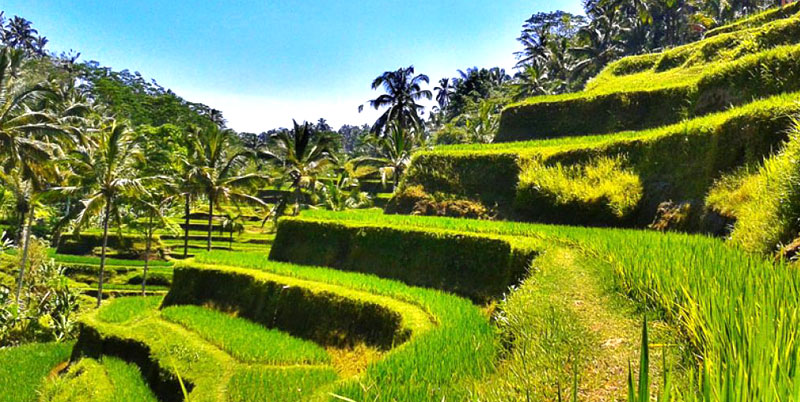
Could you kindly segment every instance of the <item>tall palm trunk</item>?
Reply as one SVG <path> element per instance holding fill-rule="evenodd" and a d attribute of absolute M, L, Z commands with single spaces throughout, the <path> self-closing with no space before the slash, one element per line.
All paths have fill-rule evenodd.
<path fill-rule="evenodd" d="M 207 251 L 211 252 L 212 240 L 213 217 L 213 197 L 211 193 L 209 193 L 209 201 L 208 222 L 208 226 L 207 247 Z"/>
<path fill-rule="evenodd" d="M 106 254 L 108 234 L 108 230 L 111 206 L 113 198 L 109 197 L 106 201 L 105 215 L 103 221 L 103 240 L 102 244 L 100 265 L 97 298 L 97 307 L 100 307 L 102 301 L 103 291 L 104 274 Z"/>
<path fill-rule="evenodd" d="M 144 265 L 142 281 L 142 296 L 146 296 L 146 283 L 150 257 L 151 247 L 151 241 L 153 234 L 153 218 L 151 213 L 148 219 L 146 246 Z"/>
<path fill-rule="evenodd" d="M 187 191 L 185 199 L 185 214 L 184 237 L 184 244 L 183 259 L 187 259 L 188 257 L 189 228 L 190 222 L 190 203 L 191 195 Z"/>
<path fill-rule="evenodd" d="M 16 296 L 17 305 L 20 303 L 21 293 L 23 285 L 25 270 L 28 258 L 32 223 L 34 214 L 34 206 L 32 203 L 27 214 L 27 220 L 23 227 L 22 239 L 24 242 L 17 287 Z"/>

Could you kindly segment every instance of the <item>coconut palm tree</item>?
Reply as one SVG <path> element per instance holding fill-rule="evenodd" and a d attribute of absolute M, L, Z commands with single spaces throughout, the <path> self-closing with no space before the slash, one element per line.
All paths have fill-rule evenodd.
<path fill-rule="evenodd" d="M 268 145 L 258 153 L 262 158 L 276 160 L 278 165 L 283 169 L 285 175 L 294 191 L 295 213 L 299 211 L 303 189 L 313 190 L 317 183 L 317 177 L 334 164 L 335 158 L 333 154 L 336 148 L 336 139 L 331 133 L 315 131 L 309 123 L 305 122 L 301 125 L 293 120 L 293 130 L 286 130 L 272 134 Z"/>
<path fill-rule="evenodd" d="M 18 242 L 23 244 L 17 293 L 17 301 L 20 296 L 28 252 L 30 237 L 30 228 L 34 215 L 35 198 L 46 190 L 48 179 L 54 175 L 53 160 L 61 155 L 62 151 L 60 144 L 69 143 L 73 138 L 59 125 L 58 118 L 46 109 L 31 108 L 42 102 L 50 91 L 44 83 L 28 83 L 19 69 L 25 61 L 24 52 L 6 47 L 0 50 L 0 169 L 3 173 L 3 180 L 17 190 L 17 210 L 22 227 Z"/>
<path fill-rule="evenodd" d="M 247 161 L 254 157 L 253 153 L 235 144 L 236 133 L 229 129 L 222 129 L 215 126 L 198 132 L 197 136 L 193 137 L 196 158 L 195 162 L 199 168 L 196 173 L 196 182 L 202 190 L 208 201 L 208 218 L 207 251 L 211 251 L 214 207 L 219 205 L 223 202 L 228 201 L 266 206 L 262 200 L 247 193 L 254 185 L 267 180 L 264 175 L 257 173 L 239 174 Z"/>
<path fill-rule="evenodd" d="M 118 204 L 124 194 L 146 194 L 146 190 L 142 183 L 142 178 L 137 177 L 135 166 L 138 150 L 133 134 L 126 122 L 110 118 L 102 123 L 95 138 L 97 148 L 82 148 L 79 152 L 83 154 L 81 170 L 94 173 L 86 177 L 83 186 L 61 189 L 67 191 L 83 191 L 90 189 L 82 201 L 83 209 L 76 218 L 75 226 L 77 231 L 88 225 L 93 217 L 102 215 L 102 226 L 103 230 L 97 300 L 98 307 L 102 303 L 105 264 L 108 240 L 108 230 L 113 214 L 115 222 L 120 223 Z"/>
<path fill-rule="evenodd" d="M 424 107 L 416 102 L 422 99 L 432 100 L 432 92 L 421 88 L 422 83 L 429 83 L 429 77 L 423 74 L 415 75 L 415 71 L 413 66 L 397 69 L 399 70 L 385 72 L 374 80 L 371 86 L 374 91 L 383 86 L 386 93 L 373 100 L 367 101 L 368 105 L 376 110 L 386 108 L 385 112 L 381 115 L 372 127 L 373 132 L 380 135 L 385 133 L 390 122 L 393 122 L 403 129 L 415 128 L 421 130 L 423 126 L 420 114 L 424 111 Z M 364 104 L 359 107 L 359 112 L 363 111 Z"/>
<path fill-rule="evenodd" d="M 356 166 L 365 164 L 368 165 L 378 165 L 382 180 L 384 183 L 390 178 L 393 182 L 393 190 L 397 189 L 399 182 L 401 176 L 410 163 L 412 153 L 416 149 L 418 141 L 413 132 L 394 124 L 389 125 L 388 134 L 383 137 L 375 139 L 373 145 L 379 155 L 378 157 L 363 157 L 354 159 L 352 163 Z"/>
<path fill-rule="evenodd" d="M 450 102 L 450 98 L 454 91 L 453 85 L 450 78 L 442 78 L 439 82 L 439 86 L 435 87 L 433 91 L 436 91 L 436 100 L 439 105 L 441 109 L 445 109 Z"/>

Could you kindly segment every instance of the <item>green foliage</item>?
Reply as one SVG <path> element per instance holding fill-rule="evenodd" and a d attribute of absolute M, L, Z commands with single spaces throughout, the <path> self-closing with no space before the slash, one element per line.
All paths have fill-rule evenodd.
<path fill-rule="evenodd" d="M 563 216 L 562 221 L 571 221 L 598 225 L 607 224 L 619 224 L 631 219 L 643 195 L 641 178 L 624 166 L 626 161 L 618 157 L 601 157 L 583 164 L 564 166 L 558 162 L 553 166 L 547 166 L 534 162 L 528 164 L 521 173 L 515 203 L 515 210 L 529 219 L 546 222 L 556 216 Z"/>
<path fill-rule="evenodd" d="M 75 324 L 79 307 L 77 293 L 71 288 L 68 280 L 64 277 L 62 267 L 48 257 L 46 245 L 43 241 L 33 238 L 30 243 L 23 283 L 17 288 L 22 290 L 20 299 L 12 298 L 9 286 L 0 283 L 0 347 L 13 346 L 23 343 L 36 342 L 64 341 L 73 337 L 77 329 Z M 22 255 L 18 253 L 8 258 L 0 258 L 0 272 L 14 272 L 21 264 Z"/>
<path fill-rule="evenodd" d="M 495 142 L 505 142 L 539 138 L 608 133 L 625 130 L 638 130 L 676 122 L 687 115 L 696 116 L 748 102 L 755 98 L 797 90 L 798 72 L 795 61 L 800 51 L 796 39 L 800 30 L 800 17 L 775 21 L 755 28 L 721 35 L 664 52 L 656 63 L 653 56 L 635 56 L 632 60 L 624 59 L 611 65 L 587 85 L 585 92 L 551 96 L 540 96 L 510 105 L 504 110 Z"/>
<path fill-rule="evenodd" d="M 163 298 L 159 296 L 154 296 L 150 297 L 129 297 L 116 300 L 108 306 L 100 310 L 97 314 L 98 319 L 110 323 L 126 323 L 136 318 L 140 318 L 148 311 L 158 307 L 161 303 Z"/>
<path fill-rule="evenodd" d="M 40 401 L 86 401 L 119 402 L 137 402 L 141 401 L 154 402 L 158 401 L 143 379 L 139 369 L 134 363 L 127 363 L 117 358 L 105 356 L 101 360 L 83 359 L 70 366 L 69 371 L 64 375 L 48 382 L 41 392 Z"/>
<path fill-rule="evenodd" d="M 478 199 L 489 205 L 497 201 L 506 216 L 524 219 L 541 219 L 551 222 L 568 222 L 584 224 L 617 224 L 645 226 L 651 222 L 659 204 L 667 200 L 684 201 L 700 204 L 717 178 L 744 165 L 757 163 L 782 143 L 791 124 L 790 116 L 800 111 L 799 93 L 793 93 L 771 97 L 726 111 L 691 119 L 673 125 L 642 131 L 630 131 L 604 135 L 560 138 L 486 145 L 464 145 L 446 146 L 415 154 L 405 181 L 407 187 L 421 185 L 427 193 L 440 192 L 466 198 Z M 641 183 L 641 195 L 616 193 L 620 198 L 631 197 L 628 201 L 619 201 L 616 205 L 624 205 L 630 219 L 619 220 L 610 201 L 603 201 L 591 208 L 568 208 L 556 197 L 546 198 L 530 191 L 545 192 L 549 190 L 529 186 L 519 180 L 528 166 L 545 168 L 529 175 L 526 180 L 534 184 L 543 184 L 543 180 L 555 178 L 572 179 L 561 187 L 551 180 L 547 186 L 568 200 L 568 186 L 574 186 L 578 175 L 566 171 L 583 172 L 599 158 L 624 159 L 627 172 L 638 176 Z M 689 228 L 715 230 L 712 223 L 700 221 L 700 213 L 696 213 Z M 537 177 L 549 172 L 554 174 Z M 563 174 L 557 168 L 560 164 Z"/>
<path fill-rule="evenodd" d="M 427 327 L 431 321 L 427 321 L 425 327 L 415 332 L 407 343 L 385 355 L 382 359 L 371 364 L 360 378 L 346 379 L 335 386 L 331 393 L 355 400 L 402 401 L 433 400 L 458 400 L 469 399 L 468 388 L 470 382 L 483 376 L 490 371 L 497 351 L 492 328 L 480 310 L 468 301 L 445 293 L 407 286 L 399 282 L 382 279 L 373 276 L 322 268 L 283 264 L 267 261 L 262 254 L 250 254 L 223 252 L 214 252 L 198 256 L 197 260 L 208 263 L 236 265 L 265 271 L 277 275 L 292 277 L 322 284 L 340 286 L 355 292 L 362 292 L 411 303 L 423 309 L 433 316 L 436 323 L 433 327 Z M 326 395 L 322 400 L 341 400 Z"/>
<path fill-rule="evenodd" d="M 173 306 L 162 310 L 162 316 L 169 321 L 175 322 L 198 334 L 202 338 L 217 346 L 239 360 L 246 363 L 283 364 L 312 364 L 329 363 L 330 359 L 325 350 L 311 342 L 298 339 L 273 329 L 269 330 L 260 325 L 253 323 L 242 318 L 233 317 L 220 312 L 196 306 Z"/>
<path fill-rule="evenodd" d="M 382 277 L 400 280 L 410 285 L 446 290 L 481 302 L 500 295 L 525 274 L 529 263 L 535 252 L 532 244 L 488 236 L 476 236 L 437 230 L 412 230 L 384 225 L 354 224 L 318 221 L 300 218 L 286 219 L 279 221 L 278 232 L 270 254 L 270 259 L 304 265 L 328 266 L 340 269 L 374 274 Z"/>
<path fill-rule="evenodd" d="M 328 368 L 296 368 L 289 367 L 269 370 L 247 368 L 243 368 L 235 372 L 230 381 L 228 401 L 235 402 L 264 401 L 285 401 L 289 402 L 302 400 L 306 400 L 313 395 L 317 389 L 336 380 L 336 374 Z"/>
<path fill-rule="evenodd" d="M 795 128 L 779 153 L 772 157 L 765 159 L 759 169 L 751 174 L 741 174 L 728 177 L 717 183 L 709 195 L 708 201 L 712 208 L 724 214 L 732 215 L 737 220 L 731 236 L 731 241 L 749 251 L 770 253 L 798 237 L 800 216 L 800 171 L 798 161 L 800 157 L 800 124 L 795 121 Z"/>
<path fill-rule="evenodd" d="M 52 369 L 58 364 L 69 360 L 73 345 L 72 341 L 62 343 L 34 343 L 10 348 L 0 349 L 0 394 L 0 402 L 33 402 L 38 401 L 39 391 Z"/>
<path fill-rule="evenodd" d="M 720 240 L 704 236 L 668 234 L 647 231 L 588 228 L 506 222 L 496 222 L 377 214 L 373 211 L 356 211 L 334 214 L 323 211 L 308 211 L 309 218 L 343 221 L 380 223 L 390 225 L 457 230 L 467 233 L 481 233 L 510 236 L 530 236 L 576 243 L 593 256 L 613 264 L 618 289 L 636 300 L 660 311 L 665 319 L 676 324 L 685 335 L 694 352 L 703 358 L 703 381 L 695 383 L 698 394 L 681 395 L 683 399 L 696 400 L 704 393 L 743 400 L 764 401 L 789 398 L 794 394 L 798 380 L 793 359 L 800 349 L 796 341 L 800 325 L 800 308 L 796 294 L 800 280 L 792 269 L 782 264 L 775 265 L 762 257 L 726 245 Z"/>

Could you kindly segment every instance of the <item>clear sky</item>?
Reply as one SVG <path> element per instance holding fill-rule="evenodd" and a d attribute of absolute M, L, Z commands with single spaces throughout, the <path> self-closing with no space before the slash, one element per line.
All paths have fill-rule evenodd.
<path fill-rule="evenodd" d="M 521 25 L 532 13 L 559 9 L 581 13 L 581 0 L 305 0 L 237 0 L 221 1 L 169 0 L 152 1 L 26 0 L 5 0 L 0 5 L 6 16 L 19 15 L 33 22 L 35 28 L 50 40 L 48 49 L 59 52 L 73 49 L 82 53 L 82 60 L 95 60 L 116 70 L 127 69 L 138 71 L 189 100 L 222 110 L 231 127 L 237 130 L 258 132 L 280 126 L 290 126 L 292 118 L 311 121 L 324 116 L 332 125 L 372 123 L 376 112 L 357 113 L 358 105 L 378 95 L 369 88 L 372 79 L 384 71 L 413 64 L 417 70 L 430 76 L 432 85 L 440 78 L 456 76 L 458 68 L 499 66 L 512 70 Z"/>

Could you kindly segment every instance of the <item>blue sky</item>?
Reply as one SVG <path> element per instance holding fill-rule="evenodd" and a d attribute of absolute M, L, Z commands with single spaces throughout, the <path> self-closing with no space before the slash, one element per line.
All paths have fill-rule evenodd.
<path fill-rule="evenodd" d="M 521 24 L 534 12 L 560 9 L 577 13 L 581 12 L 580 0 L 471 0 L 301 1 L 297 0 L 271 1 L 238 0 L 205 2 L 188 0 L 167 1 L 7 0 L 0 6 L 7 16 L 20 15 L 32 21 L 37 29 L 50 40 L 49 49 L 56 51 L 76 50 L 82 52 L 82 60 L 96 60 L 117 70 L 126 68 L 137 71 L 190 100 L 207 104 L 223 111 L 231 127 L 240 131 L 258 131 L 291 124 L 291 119 L 308 120 L 324 117 L 334 126 L 372 122 L 376 115 L 373 111 L 357 112 L 357 105 L 378 95 L 369 88 L 372 79 L 384 71 L 413 64 L 417 70 L 430 76 L 432 84 L 440 78 L 456 75 L 459 68 L 500 66 L 512 70 Z"/>

